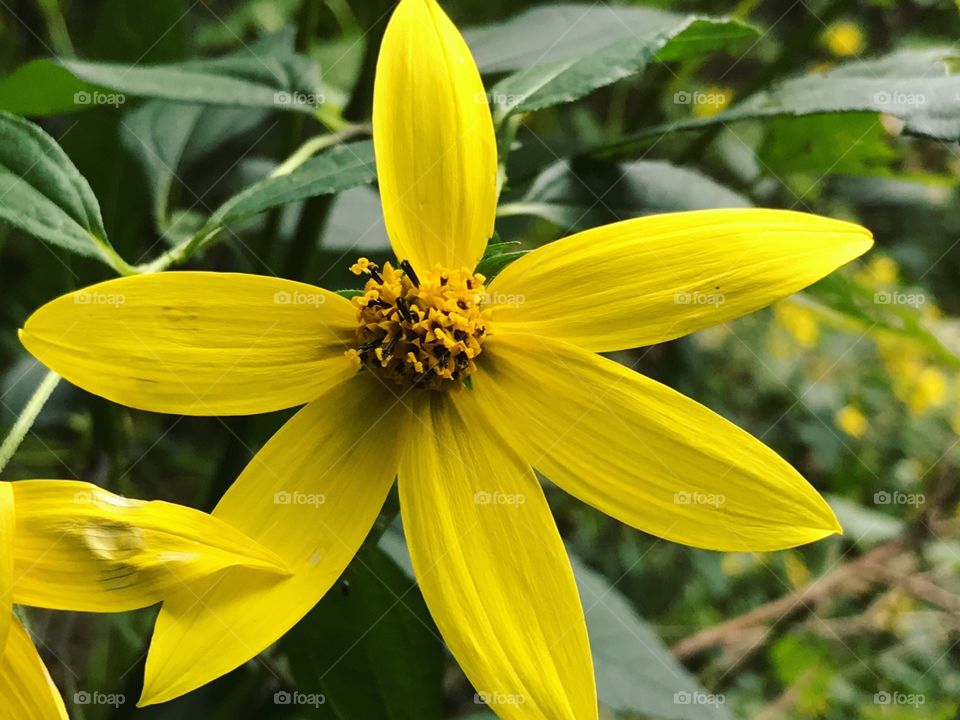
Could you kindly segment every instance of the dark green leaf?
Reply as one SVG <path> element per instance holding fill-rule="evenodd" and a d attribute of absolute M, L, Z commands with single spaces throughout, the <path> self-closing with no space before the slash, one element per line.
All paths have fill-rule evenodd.
<path fill-rule="evenodd" d="M 383 551 L 373 548 L 355 558 L 342 579 L 282 642 L 290 653 L 294 675 L 301 693 L 323 693 L 328 708 L 341 720 L 439 720 L 443 715 L 441 704 L 444 660 L 443 646 L 420 594 L 411 580 Z"/>
<path fill-rule="evenodd" d="M 98 202 L 88 184 L 56 141 L 35 125 L 19 117 L 0 112 L 0 218 L 29 234 L 73 252 L 99 259 L 115 267 L 122 263 L 107 240 Z"/>
<path fill-rule="evenodd" d="M 651 60 L 674 61 L 704 54 L 758 34 L 755 29 L 738 21 L 672 13 L 648 8 L 611 7 L 606 5 L 559 5 L 531 9 L 503 23 L 473 31 L 467 37 L 482 69 L 487 72 L 519 71 L 496 84 L 491 92 L 492 101 L 501 117 L 513 111 L 532 111 L 575 100 L 597 89 L 639 73 Z"/>
<path fill-rule="evenodd" d="M 597 226 L 646 214 L 699 209 L 750 207 L 749 200 L 697 171 L 674 166 L 662 161 L 640 161 L 619 165 L 581 158 L 576 160 L 558 161 L 541 173 L 521 199 L 501 206 L 501 216 L 518 215 L 533 215 L 541 217 L 567 230 L 575 230 Z"/>

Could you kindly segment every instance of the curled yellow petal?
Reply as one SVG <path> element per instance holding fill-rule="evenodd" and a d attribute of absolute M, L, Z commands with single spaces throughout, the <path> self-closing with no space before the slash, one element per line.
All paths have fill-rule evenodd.
<path fill-rule="evenodd" d="M 696 211 L 649 216 L 592 229 L 541 247 L 508 266 L 489 286 L 497 327 L 565 340 L 599 353 L 664 342 L 752 312 L 810 285 L 868 250 L 872 244 L 870 232 L 858 225 L 805 213 L 762 209 Z"/>
<path fill-rule="evenodd" d="M 15 510 L 14 560 L 12 598 L 16 604 L 64 610 L 99 612 L 125 611 L 155 604 L 191 582 L 236 565 L 258 569 L 266 576 L 287 572 L 282 560 L 223 520 L 191 508 L 159 501 L 142 501 L 122 497 L 85 482 L 28 480 L 1 484 L 12 490 Z"/>
<path fill-rule="evenodd" d="M 12 625 L 5 650 L 0 657 L 0 717 L 4 720 L 68 720 L 68 716 L 62 699 L 27 632 L 16 618 L 11 617 Z"/>
<path fill-rule="evenodd" d="M 501 334 L 491 338 L 485 346 L 485 370 L 475 378 L 473 395 L 500 428 L 524 448 L 524 454 L 535 467 L 564 490 L 629 525 L 666 539 L 700 548 L 727 551 L 772 551 L 808 543 L 842 531 L 831 509 L 811 485 L 770 448 L 709 409 L 667 387 L 600 356 L 556 340 Z"/>
<path fill-rule="evenodd" d="M 379 183 L 387 231 L 398 259 L 409 259 L 417 270 L 425 273 L 437 263 L 449 268 L 475 268 L 493 231 L 496 207 L 496 142 L 486 94 L 476 65 L 462 36 L 435 0 L 401 0 L 391 19 L 382 43 L 374 87 L 373 130 Z"/>
<path fill-rule="evenodd" d="M 354 343 L 356 319 L 353 305 L 335 293 L 284 279 L 244 274 L 197 272 L 167 272 L 111 280 L 58 298 L 32 314 L 19 334 L 23 344 L 39 361 L 79 387 L 120 404 L 149 411 L 193 415 L 242 415 L 273 411 L 307 403 L 355 372 L 342 353 Z"/>

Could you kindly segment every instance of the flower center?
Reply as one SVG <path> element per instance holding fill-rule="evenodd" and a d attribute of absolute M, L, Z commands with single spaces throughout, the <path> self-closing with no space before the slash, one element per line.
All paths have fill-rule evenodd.
<path fill-rule="evenodd" d="M 467 269 L 451 270 L 436 266 L 423 278 L 418 277 L 408 261 L 402 261 L 397 269 L 386 263 L 382 269 L 364 257 L 351 267 L 353 274 L 369 276 L 363 294 L 352 299 L 358 310 L 357 347 L 346 352 L 349 358 L 380 376 L 406 386 L 439 390 L 460 385 L 476 370 L 475 359 L 479 356 L 484 338 L 489 334 L 489 310 L 481 310 L 485 295 L 484 276 L 470 273 Z"/>

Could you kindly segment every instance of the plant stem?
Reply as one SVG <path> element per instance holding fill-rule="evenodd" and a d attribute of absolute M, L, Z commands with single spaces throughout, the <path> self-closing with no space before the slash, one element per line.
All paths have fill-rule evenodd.
<path fill-rule="evenodd" d="M 33 425 L 42 410 L 61 380 L 60 376 L 50 370 L 38 386 L 14 424 L 9 433 L 0 446 L 0 472 L 4 469 L 14 455 Z"/>

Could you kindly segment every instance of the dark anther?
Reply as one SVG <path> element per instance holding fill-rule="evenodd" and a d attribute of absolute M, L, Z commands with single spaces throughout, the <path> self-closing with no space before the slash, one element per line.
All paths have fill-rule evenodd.
<path fill-rule="evenodd" d="M 381 298 L 376 299 L 368 301 L 368 307 L 373 306 L 378 307 L 382 309 L 388 309 L 392 306 Z"/>
<path fill-rule="evenodd" d="M 442 286 L 446 286 L 448 282 L 449 278 L 446 276 L 441 276 L 440 281 L 440 285 Z"/>
<path fill-rule="evenodd" d="M 420 282 L 418 277 L 414 271 L 411 264 L 410 264 L 409 260 L 404 260 L 400 262 L 400 267 L 409 278 L 415 287 L 420 287 Z"/>
<path fill-rule="evenodd" d="M 484 326 L 480 326 L 476 331 L 477 336 L 483 336 L 485 332 L 485 328 Z"/>
<path fill-rule="evenodd" d="M 409 323 L 413 323 L 414 319 L 407 304 L 405 299 L 399 296 L 396 301 L 396 306 L 402 318 Z"/>
<path fill-rule="evenodd" d="M 467 310 L 467 306 L 465 301 L 461 299 L 457 301 L 457 306 L 462 310 Z"/>
<path fill-rule="evenodd" d="M 472 290 L 473 288 L 473 283 L 472 279 L 467 279 L 466 281 L 466 285 L 468 289 Z"/>
<path fill-rule="evenodd" d="M 468 368 L 470 363 L 469 358 L 464 354 L 459 354 L 456 361 L 458 366 L 462 371 Z"/>
<path fill-rule="evenodd" d="M 454 339 L 461 342 L 467 339 L 468 335 L 465 331 L 459 329 L 454 331 Z"/>
<path fill-rule="evenodd" d="M 383 278 L 378 271 L 377 267 L 371 264 L 368 268 L 370 272 L 372 278 L 378 283 L 383 285 Z"/>
<path fill-rule="evenodd" d="M 387 357 L 391 356 L 396 345 L 400 338 L 399 335 L 395 337 L 384 346 L 384 356 Z"/>
<path fill-rule="evenodd" d="M 373 350 L 378 347 L 382 342 L 378 339 L 359 345 L 358 350 L 362 351 L 366 351 Z"/>

